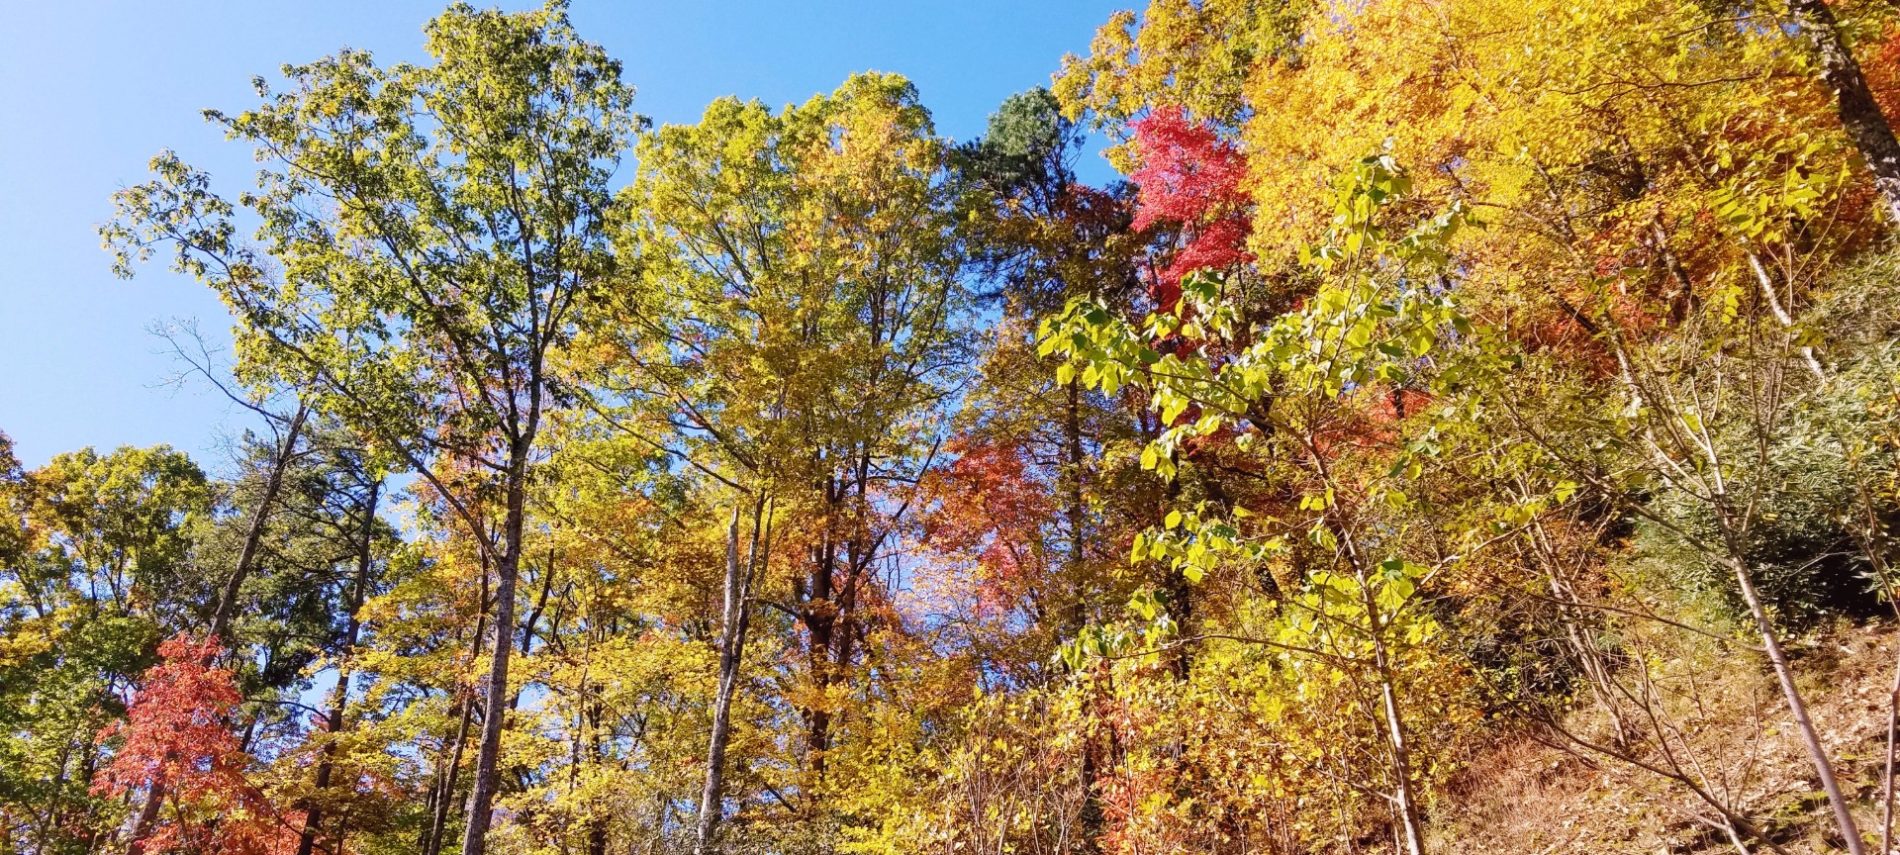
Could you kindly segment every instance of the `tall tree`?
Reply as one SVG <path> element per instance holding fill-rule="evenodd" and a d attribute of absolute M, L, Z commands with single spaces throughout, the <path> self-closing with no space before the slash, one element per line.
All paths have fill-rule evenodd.
<path fill-rule="evenodd" d="M 311 516 L 319 520 L 334 563 L 345 567 L 327 587 L 340 612 L 323 646 L 334 667 L 334 682 L 317 732 L 305 740 L 304 750 L 317 753 L 308 796 L 300 805 L 303 814 L 296 847 L 296 855 L 312 855 L 321 837 L 327 839 L 329 851 L 339 851 L 346 834 L 352 788 L 350 759 L 341 744 L 347 737 L 355 660 L 364 637 L 366 602 L 387 588 L 387 560 L 394 533 L 378 514 L 383 507 L 384 483 L 377 461 L 346 443 L 347 435 L 338 430 L 320 434 L 317 445 L 326 463 L 319 477 L 312 478 L 304 497 L 316 500 Z"/>
<path fill-rule="evenodd" d="M 455 5 L 426 28 L 431 65 L 379 67 L 366 52 L 352 50 L 284 71 L 292 86 L 279 94 L 258 83 L 264 104 L 238 115 L 207 114 L 235 138 L 253 143 L 265 164 L 257 191 L 240 197 L 262 222 L 255 245 L 237 240 L 232 206 L 211 192 L 207 178 L 167 155 L 154 162 L 158 180 L 120 193 L 120 218 L 105 230 L 124 260 L 169 245 L 177 265 L 218 291 L 238 319 L 239 354 L 246 371 L 312 389 L 322 402 L 432 485 L 487 551 L 495 577 L 494 630 L 477 762 L 462 852 L 482 855 L 499 780 L 501 736 L 511 696 L 508 679 L 529 480 L 542 453 L 537 441 L 549 412 L 561 404 L 551 357 L 571 335 L 576 313 L 594 297 L 614 263 L 607 241 L 611 173 L 637 123 L 618 63 L 577 35 L 558 1 L 539 11 L 513 14 Z M 472 467 L 482 478 L 450 481 L 454 467 Z M 489 498 L 503 510 L 497 523 L 478 509 Z"/>
<path fill-rule="evenodd" d="M 1005 319 L 986 355 L 991 362 L 967 408 L 981 447 L 1022 445 L 1030 460 L 1054 460 L 1049 479 L 1060 502 L 1060 531 L 1043 533 L 1064 543 L 1061 577 L 1069 590 L 1052 606 L 1062 634 L 1073 635 L 1088 618 L 1092 597 L 1085 567 L 1105 552 L 1090 520 L 1091 451 L 1111 439 L 1113 402 L 1090 397 L 1076 377 L 1056 383 L 1052 366 L 1022 365 L 1036 320 L 1060 309 L 1068 298 L 1082 296 L 1132 312 L 1141 298 L 1137 267 L 1146 239 L 1133 224 L 1132 187 L 1123 183 L 1103 190 L 1080 182 L 1074 170 L 1085 140 L 1081 127 L 1064 115 L 1051 92 L 1038 88 L 1011 96 L 991 115 L 984 137 L 960 150 L 960 165 L 975 211 L 971 250 L 992 285 L 982 295 L 995 301 Z"/>
<path fill-rule="evenodd" d="M 268 437 L 245 436 L 245 443 L 262 449 L 255 479 L 255 489 L 246 498 L 242 541 L 224 583 L 215 600 L 208 634 L 234 649 L 229 632 L 239 604 L 241 590 L 255 568 L 287 477 L 307 452 L 303 447 L 312 406 L 306 396 L 275 389 L 247 389 L 227 381 L 225 372 L 215 365 L 211 351 L 195 321 L 156 327 L 153 332 L 166 341 L 182 368 L 169 379 L 172 385 L 181 386 L 194 377 L 201 378 L 233 403 L 261 418 Z"/>
<path fill-rule="evenodd" d="M 893 75 L 864 73 L 836 90 L 774 114 L 758 102 L 716 101 L 697 125 L 665 127 L 642 140 L 623 245 L 642 260 L 636 285 L 622 291 L 619 328 L 636 338 L 622 338 L 602 385 L 606 395 L 647 412 L 649 421 L 622 423 L 740 495 L 756 534 L 765 504 L 790 517 L 772 527 L 795 534 L 761 578 L 775 588 L 758 596 L 795 620 L 803 635 L 805 676 L 792 704 L 802 716 L 806 808 L 818 805 L 834 719 L 869 631 L 865 615 L 882 596 L 876 570 L 898 545 L 896 528 L 908 512 L 907 495 L 941 435 L 930 419 L 963 369 L 965 310 L 947 152 L 910 82 Z"/>
<path fill-rule="evenodd" d="M 1884 114 L 1829 5 L 1823 0 L 1790 0 L 1789 13 L 1813 45 L 1818 56 L 1820 78 L 1833 93 L 1842 127 L 1865 162 L 1892 224 L 1900 225 L 1900 140 L 1896 139 L 1890 117 Z"/>

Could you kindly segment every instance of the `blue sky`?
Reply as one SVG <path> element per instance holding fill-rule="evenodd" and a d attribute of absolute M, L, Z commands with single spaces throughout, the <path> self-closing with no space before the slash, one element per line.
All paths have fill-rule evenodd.
<path fill-rule="evenodd" d="M 147 329 L 175 318 L 194 319 L 221 338 L 229 318 L 210 292 L 154 263 L 129 282 L 113 278 L 96 235 L 114 189 L 142 180 L 148 158 L 163 147 L 211 173 L 228 194 L 248 184 L 253 168 L 247 148 L 226 142 L 198 117 L 204 107 L 238 110 L 251 104 L 250 78 L 348 46 L 372 50 L 380 61 L 421 60 L 421 28 L 442 5 L 408 0 L 258 0 L 166 3 L 149 0 L 28 0 L 12 5 L 0 33 L 0 313 L 0 423 L 28 467 L 71 448 L 170 443 L 215 468 L 223 463 L 220 438 L 246 426 L 241 413 L 201 385 L 175 391 L 160 385 L 176 365 Z M 574 0 L 571 13 L 578 29 L 622 60 L 642 112 L 661 122 L 692 121 L 710 99 L 730 93 L 779 105 L 832 89 L 850 72 L 871 69 L 904 73 L 918 85 L 942 132 L 962 140 L 979 133 L 990 110 L 1010 93 L 1045 83 L 1065 52 L 1083 53 L 1095 28 L 1127 0 L 756 0 Z M 1088 161 L 1082 174 L 1095 181 L 1107 176 L 1105 166 Z"/>

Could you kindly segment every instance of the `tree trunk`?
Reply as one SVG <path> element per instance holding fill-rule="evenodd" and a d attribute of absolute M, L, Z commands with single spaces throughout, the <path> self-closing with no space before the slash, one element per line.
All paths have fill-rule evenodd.
<path fill-rule="evenodd" d="M 446 765 L 440 767 L 439 786 L 432 808 L 432 820 L 427 828 L 421 849 L 423 855 L 438 855 L 446 841 L 448 815 L 459 776 L 460 765 L 464 756 L 473 715 L 472 692 L 459 697 L 457 705 L 458 723 L 452 737 L 452 750 L 445 742 L 445 750 L 449 752 Z M 488 578 L 485 562 L 478 601 L 480 616 L 472 636 L 471 661 L 479 659 L 484 648 L 489 591 Z"/>
<path fill-rule="evenodd" d="M 1895 804 L 1896 742 L 1900 740 L 1900 668 L 1896 668 L 1894 681 L 1888 697 L 1888 713 L 1884 764 L 1883 768 L 1881 854 L 1885 855 L 1892 852 Z"/>
<path fill-rule="evenodd" d="M 1392 754 L 1396 786 L 1395 806 L 1400 818 L 1408 855 L 1423 855 L 1422 823 L 1411 779 L 1409 745 L 1397 699 L 1396 690 L 1389 673 L 1382 673 L 1381 678 L 1381 693 Z"/>
<path fill-rule="evenodd" d="M 1730 564 L 1774 670 L 1785 700 L 1836 819 L 1837 828 L 1850 855 L 1864 855 L 1864 846 L 1850 808 L 1840 789 L 1829 760 L 1800 693 L 1789 665 L 1745 564 L 1738 558 L 1730 558 Z M 1732 552 L 1738 551 L 1732 542 L 1730 548 Z"/>
<path fill-rule="evenodd" d="M 1362 571 L 1357 574 L 1370 631 L 1376 673 L 1379 681 L 1385 733 L 1390 753 L 1395 788 L 1394 809 L 1398 816 L 1407 855 L 1423 855 L 1423 834 L 1419 808 L 1413 788 L 1409 740 L 1398 698 L 1397 689 L 1384 636 L 1386 625 L 1373 592 L 1368 574 Z"/>
<path fill-rule="evenodd" d="M 742 570 L 739 548 L 740 510 L 735 504 L 728 534 L 718 681 L 708 750 L 706 776 L 698 810 L 695 855 L 711 855 L 714 851 L 718 825 L 723 814 L 724 764 L 730 733 L 730 710 L 743 657 L 749 613 L 746 605 L 757 552 L 757 532 L 761 515 L 754 513 L 755 545 Z"/>
<path fill-rule="evenodd" d="M 142 855 L 146 839 L 150 836 L 152 824 L 156 819 L 167 791 L 163 781 L 154 781 L 149 789 L 146 799 L 127 836 L 126 852 L 130 855 Z"/>
<path fill-rule="evenodd" d="M 1409 735 L 1403 718 L 1392 662 L 1385 635 L 1389 627 L 1385 611 L 1380 606 L 1372 586 L 1372 574 L 1360 552 L 1349 526 L 1329 515 L 1326 522 L 1342 547 L 1342 553 L 1358 584 L 1368 637 L 1372 648 L 1374 672 L 1379 684 L 1383 733 L 1387 745 L 1394 790 L 1391 801 L 1398 827 L 1394 836 L 1401 836 L 1405 855 L 1424 855 L 1422 821 L 1413 780 Z M 1315 453 L 1318 468 L 1330 486 L 1333 481 L 1321 458 Z"/>
<path fill-rule="evenodd" d="M 319 796 L 331 786 L 336 750 L 334 737 L 342 730 L 348 698 L 351 674 L 347 658 L 359 641 L 361 627 L 360 612 L 366 598 L 373 564 L 374 525 L 380 492 L 380 483 L 373 483 L 362 507 L 363 518 L 356 574 L 350 599 L 346 627 L 342 641 L 337 678 L 327 716 L 327 727 L 332 739 L 325 744 L 314 778 L 314 789 Z M 321 804 L 312 804 L 307 807 L 295 855 L 313 855 L 317 830 L 323 819 Z M 335 846 L 332 851 L 341 851 L 341 846 Z"/>
<path fill-rule="evenodd" d="M 300 434 L 308 414 L 308 406 L 301 402 L 287 425 L 273 456 L 262 494 L 251 517 L 236 566 L 228 578 L 217 605 L 210 632 L 213 638 L 223 639 L 234 616 L 241 586 L 253 567 L 272 508 L 282 487 L 283 477 L 290 464 Z M 226 646 L 235 652 L 236 646 L 227 641 Z"/>
<path fill-rule="evenodd" d="M 494 798 L 498 787 L 500 742 L 509 699 L 508 670 L 514 646 L 510 637 L 514 628 L 515 595 L 525 522 L 527 440 L 516 440 L 507 475 L 507 505 L 502 539 L 503 545 L 497 564 L 496 602 L 493 623 L 497 637 L 492 649 L 491 666 L 485 693 L 482 734 L 462 851 L 462 855 L 484 855 L 486 834 L 490 825 Z"/>
<path fill-rule="evenodd" d="M 1820 60 L 1822 80 L 1836 96 L 1838 113 L 1845 133 L 1866 162 L 1874 177 L 1875 187 L 1893 225 L 1900 225 L 1900 144 L 1873 96 L 1862 71 L 1842 37 L 1835 17 L 1823 0 L 1790 0 L 1789 12 L 1816 49 Z"/>
<path fill-rule="evenodd" d="M 440 789 L 434 804 L 430 825 L 426 831 L 425 844 L 422 848 L 423 855 L 438 855 L 445 840 L 449 812 L 459 776 L 459 768 L 463 757 L 472 720 L 472 705 L 465 698 L 459 705 L 459 721 L 454 736 L 454 743 L 441 776 Z"/>
<path fill-rule="evenodd" d="M 607 820 L 603 818 L 597 818 L 589 823 L 588 845 L 587 850 L 588 855 L 607 855 L 607 847 L 609 842 Z"/>
<path fill-rule="evenodd" d="M 801 614 L 808 636 L 807 658 L 811 672 L 811 680 L 819 696 L 817 704 L 803 712 L 807 723 L 806 752 L 810 771 L 816 779 L 822 779 L 825 771 L 825 752 L 829 745 L 830 716 L 827 693 L 831 684 L 830 660 L 837 619 L 837 608 L 834 602 L 837 538 L 834 526 L 840 501 L 832 481 L 828 478 L 823 487 L 827 504 L 826 529 L 822 544 L 814 549 L 814 562 Z"/>
<path fill-rule="evenodd" d="M 1081 426 L 1081 397 L 1079 380 L 1073 379 L 1067 384 L 1063 426 L 1064 458 L 1061 476 L 1065 494 L 1065 515 L 1069 530 L 1066 576 L 1071 589 L 1060 637 L 1075 638 L 1088 623 L 1088 590 L 1085 584 L 1086 530 L 1087 511 L 1084 495 L 1084 468 L 1086 464 Z M 1100 771 L 1092 736 L 1081 754 L 1082 803 L 1078 818 L 1079 828 L 1078 853 L 1099 852 L 1099 842 L 1106 824 L 1106 814 L 1094 781 Z"/>
<path fill-rule="evenodd" d="M 1794 319 L 1781 300 L 1774 280 L 1756 252 L 1748 251 L 1747 256 L 1768 309 L 1780 327 L 1790 330 L 1794 325 Z M 1802 356 L 1807 369 L 1817 382 L 1825 382 L 1826 371 L 1812 348 L 1806 345 L 1798 345 L 1797 350 Z"/>
<path fill-rule="evenodd" d="M 1086 545 L 1085 538 L 1086 507 L 1084 501 L 1083 469 L 1085 462 L 1080 421 L 1080 395 L 1079 380 L 1072 379 L 1067 386 L 1064 419 L 1064 467 L 1062 481 L 1065 491 L 1065 514 L 1069 528 L 1067 571 L 1072 589 L 1064 636 L 1071 636 L 1080 631 L 1086 621 L 1087 605 L 1082 576 Z"/>

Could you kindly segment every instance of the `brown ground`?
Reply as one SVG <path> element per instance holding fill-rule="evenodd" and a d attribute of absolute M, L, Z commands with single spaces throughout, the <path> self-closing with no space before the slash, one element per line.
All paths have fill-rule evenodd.
<path fill-rule="evenodd" d="M 1433 807 L 1433 852 L 1457 855 L 1732 853 L 1742 851 L 1711 821 L 1716 814 L 1683 787 L 1625 762 L 1585 751 L 1567 752 L 1522 735 L 1475 757 L 1453 792 Z M 1835 828 L 1806 754 L 1797 741 L 1771 674 L 1747 651 L 1707 651 L 1707 660 L 1692 666 L 1671 663 L 1669 676 L 1655 679 L 1674 702 L 1654 723 L 1669 734 L 1678 764 L 1709 784 L 1707 788 L 1759 827 L 1774 845 L 1746 839 L 1747 852 L 1822 853 L 1844 851 L 1828 839 Z M 1856 814 L 1869 854 L 1879 850 L 1888 704 L 1900 634 L 1892 625 L 1844 626 L 1790 647 L 1802 688 L 1844 788 L 1856 802 Z M 1565 726 L 1589 738 L 1605 738 L 1611 731 L 1603 714 L 1584 709 Z M 1655 764 L 1667 761 L 1652 738 L 1638 748 L 1636 758 Z"/>

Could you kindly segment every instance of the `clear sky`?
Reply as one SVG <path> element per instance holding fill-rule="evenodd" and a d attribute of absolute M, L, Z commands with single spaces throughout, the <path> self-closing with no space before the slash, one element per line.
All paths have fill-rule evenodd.
<path fill-rule="evenodd" d="M 174 318 L 194 318 L 221 339 L 229 318 L 209 291 L 152 263 L 130 282 L 113 278 L 96 234 L 115 189 L 142 180 L 149 156 L 167 147 L 211 174 L 228 195 L 248 185 L 254 167 L 247 148 L 225 141 L 199 118 L 202 108 L 242 109 L 253 102 L 249 79 L 350 46 L 372 50 L 380 61 L 421 60 L 421 27 L 442 5 L 411 0 L 180 0 L 9 0 L 0 34 L 0 423 L 28 467 L 71 448 L 170 443 L 215 468 L 223 464 L 220 439 L 247 424 L 236 409 L 200 386 L 177 391 L 159 385 L 176 367 L 147 329 Z M 1083 52 L 1096 28 L 1125 0 L 575 0 L 570 12 L 580 32 L 621 59 L 638 93 L 637 110 L 661 122 L 692 121 L 712 98 L 733 94 L 778 105 L 832 89 L 851 72 L 871 69 L 904 73 L 916 83 L 943 133 L 963 140 L 979 133 L 988 114 L 1006 95 L 1046 82 L 1065 52 Z M 1083 176 L 1100 181 L 1107 169 L 1086 162 Z M 509 0 L 508 9 L 536 5 Z"/>

